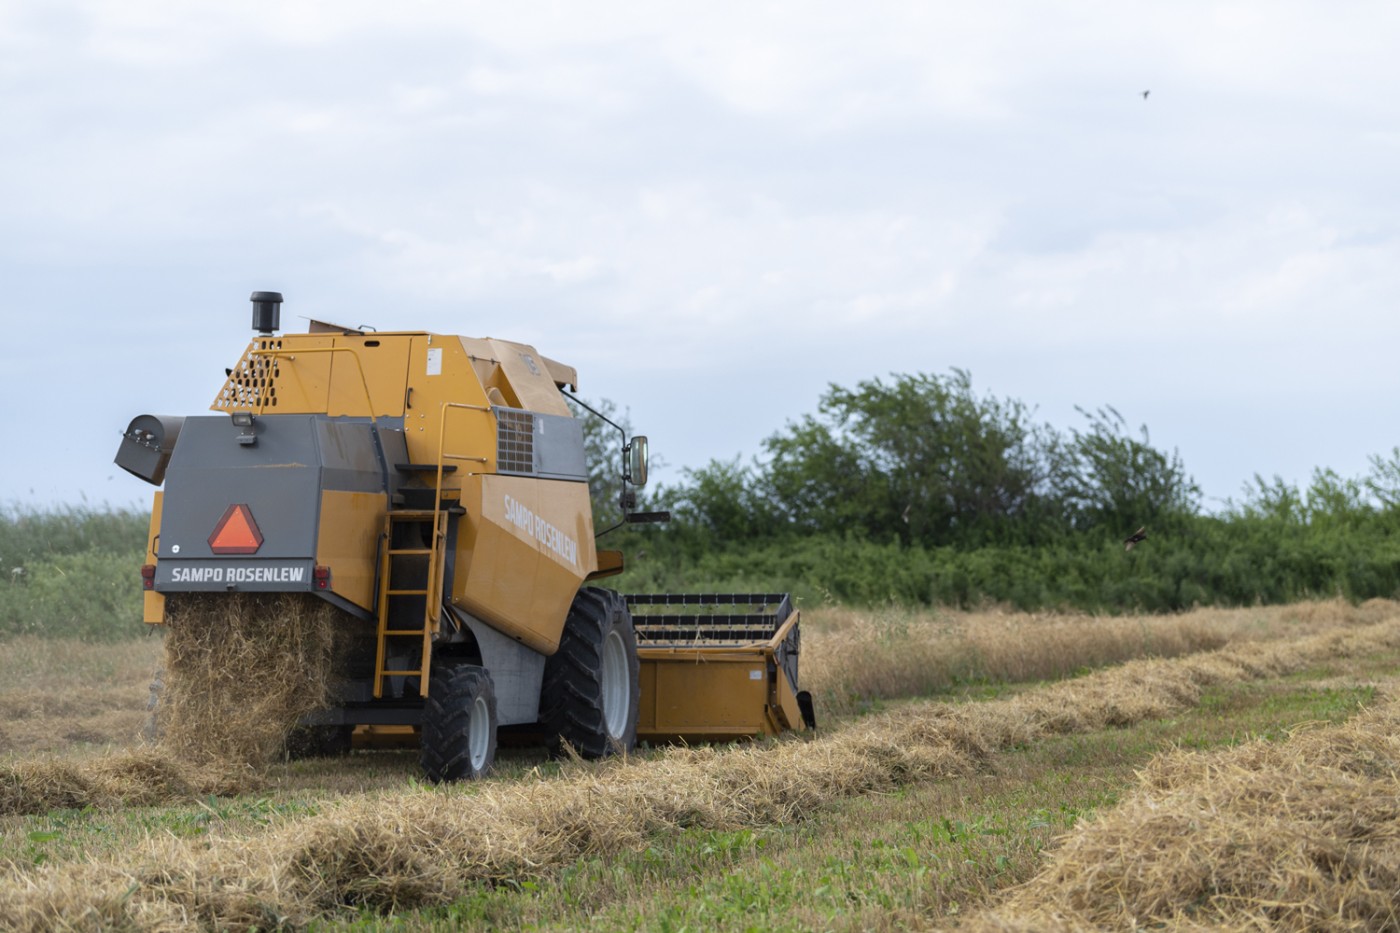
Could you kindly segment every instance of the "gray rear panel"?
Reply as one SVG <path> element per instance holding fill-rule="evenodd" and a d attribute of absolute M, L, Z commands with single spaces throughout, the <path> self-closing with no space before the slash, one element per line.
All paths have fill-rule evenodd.
<path fill-rule="evenodd" d="M 312 590 L 312 568 L 316 553 L 322 489 L 390 494 L 391 476 L 384 463 L 403 459 L 403 431 L 381 419 L 378 429 L 367 421 L 328 418 L 322 415 L 277 415 L 258 418 L 254 425 L 256 444 L 239 444 L 239 431 L 226 415 L 186 418 L 166 472 L 155 587 L 162 592 L 225 590 Z M 215 554 L 208 542 L 228 508 L 245 504 L 263 539 L 254 554 Z"/>

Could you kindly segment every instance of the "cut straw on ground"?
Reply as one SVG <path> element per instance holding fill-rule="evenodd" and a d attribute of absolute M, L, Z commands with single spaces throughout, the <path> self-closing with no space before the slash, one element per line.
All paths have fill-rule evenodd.
<path fill-rule="evenodd" d="M 1196 703 L 1207 686 L 1285 675 L 1328 659 L 1400 649 L 1400 620 L 1280 643 L 1243 645 L 1179 660 L 1142 661 L 1005 700 L 976 704 L 912 704 L 809 742 L 673 751 L 654 760 L 571 766 L 562 778 L 351 797 L 314 816 L 286 821 L 255 837 L 204 841 L 152 840 L 119 863 L 59 865 L 12 871 L 0 881 L 0 913 L 16 929 L 41 930 L 61 925 L 143 928 L 301 926 L 348 909 L 367 908 L 383 912 L 451 903 L 483 884 L 542 879 L 581 857 L 637 849 L 656 836 L 685 827 L 728 829 L 784 824 L 805 819 L 833 801 L 919 782 L 974 772 L 999 750 L 1043 736 L 1141 722 Z"/>
<path fill-rule="evenodd" d="M 1400 930 L 1400 701 L 1393 698 L 1342 725 L 1298 733 L 1285 743 L 1256 742 L 1209 753 L 1177 751 L 1157 758 L 1143 773 L 1139 790 L 1118 807 L 1072 833 L 1044 872 L 1018 889 L 998 909 L 967 924 L 969 929 L 1026 931 L 1170 927 L 1174 929 L 1258 929 L 1304 931 Z"/>
<path fill-rule="evenodd" d="M 802 673 L 804 687 L 812 691 L 819 708 L 829 713 L 856 712 L 884 699 L 934 694 L 959 684 L 1004 683 L 1059 679 L 1085 671 L 1140 658 L 1171 658 L 1250 641 L 1299 638 L 1341 625 L 1375 624 L 1395 614 L 1396 604 L 1376 599 L 1357 606 L 1336 600 L 1283 606 L 1226 609 L 1203 608 L 1168 616 L 1094 616 L 1080 613 L 962 612 L 918 612 L 895 606 L 872 609 L 831 608 L 811 613 L 803 646 Z"/>
<path fill-rule="evenodd" d="M 287 738 L 302 716 L 324 707 L 330 694 L 335 666 L 335 610 L 323 601 L 291 595 L 237 594 L 189 595 L 169 600 L 165 646 L 165 671 L 160 677 L 157 743 L 81 761 L 62 758 L 39 758 L 0 765 L 0 815 L 44 813 L 52 809 L 152 805 L 212 794 L 236 794 L 256 787 L 266 766 L 281 759 Z"/>
<path fill-rule="evenodd" d="M 1178 656 L 1227 644 L 1293 639 L 1328 629 L 1373 624 L 1396 613 L 1396 603 L 1376 600 L 1357 606 L 1338 600 L 1274 607 L 1195 610 L 1175 616 L 1105 617 L 1071 614 L 913 612 L 892 606 L 868 611 L 830 607 L 813 610 L 803 622 L 812 628 L 804 642 L 801 682 L 818 697 L 818 716 L 824 719 L 865 708 L 873 702 L 943 691 L 959 683 L 1050 679 L 1133 658 Z M 325 617 L 305 605 L 281 606 L 279 597 L 218 594 L 217 604 L 172 602 L 171 650 L 178 663 L 160 712 L 166 723 L 163 768 L 179 777 L 163 783 L 174 794 L 166 801 L 153 800 L 145 788 L 92 774 L 69 752 L 62 757 L 28 757 L 0 765 L 0 814 L 43 813 L 58 799 L 73 807 L 169 802 L 185 798 L 185 786 L 196 796 L 252 790 L 260 785 L 268 756 L 280 761 L 280 746 L 297 710 L 311 707 L 328 682 Z M 63 664 L 54 663 L 54 643 L 17 641 L 0 661 L 9 690 L 0 690 L 0 742 L 28 730 L 21 747 L 51 748 L 33 737 L 80 733 L 110 746 L 98 767 L 108 775 L 119 772 L 125 753 L 112 749 L 133 739 L 146 713 L 152 645 L 93 648 L 76 642 L 62 644 Z M 84 693 L 117 658 L 129 688 L 106 687 L 101 697 Z M 93 712 L 114 704 L 111 692 L 120 696 L 110 716 L 123 727 L 96 732 Z M 134 772 L 149 767 L 153 752 L 138 748 L 129 766 Z M 233 676 L 244 666 L 254 667 L 249 676 Z M 126 801 L 123 786 L 138 794 Z"/>

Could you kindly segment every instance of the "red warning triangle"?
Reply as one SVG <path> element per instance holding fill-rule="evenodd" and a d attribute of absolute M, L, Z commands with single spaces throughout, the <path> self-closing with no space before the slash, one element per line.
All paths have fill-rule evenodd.
<path fill-rule="evenodd" d="M 229 505 L 207 542 L 215 554 L 254 554 L 263 542 L 263 538 L 247 504 Z"/>

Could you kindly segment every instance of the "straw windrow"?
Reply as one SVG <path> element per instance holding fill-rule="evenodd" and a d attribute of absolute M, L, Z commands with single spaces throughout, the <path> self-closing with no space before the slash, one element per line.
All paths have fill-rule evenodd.
<path fill-rule="evenodd" d="M 1148 927 L 1330 931 L 1400 929 L 1396 894 L 1400 889 L 1400 700 L 1392 699 L 1340 726 L 1297 733 L 1286 743 L 1257 742 L 1209 753 L 1179 751 L 1160 756 L 1142 773 L 1139 790 L 1118 807 L 1072 833 L 1044 872 L 1017 890 L 999 909 L 970 923 L 969 929 L 1028 930 L 1126 929 Z"/>
<path fill-rule="evenodd" d="M 351 907 L 391 911 L 453 902 L 483 884 L 544 878 L 581 857 L 639 848 L 657 835 L 692 826 L 720 829 L 768 826 L 802 820 L 835 800 L 978 770 L 999 749 L 1054 733 L 1096 729 L 1160 716 L 1196 702 L 1206 686 L 1284 674 L 1327 659 L 1400 648 L 1400 624 L 1392 622 L 1280 644 L 1248 645 L 1175 661 L 1139 662 L 1002 701 L 956 706 L 932 703 L 912 705 L 808 742 L 672 751 L 652 760 L 571 766 L 562 778 L 351 797 L 314 816 L 284 822 L 256 837 L 192 843 L 152 842 L 121 863 L 56 866 L 14 874 L 0 886 L 0 913 L 22 929 L 45 929 L 57 917 L 90 917 L 105 925 L 162 928 L 175 924 L 212 927 L 301 925 Z"/>

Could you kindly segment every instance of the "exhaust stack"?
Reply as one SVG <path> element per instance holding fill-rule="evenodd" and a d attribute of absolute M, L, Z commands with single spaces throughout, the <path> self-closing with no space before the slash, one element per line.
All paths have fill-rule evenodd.
<path fill-rule="evenodd" d="M 251 294 L 251 301 L 253 305 L 252 328 L 262 335 L 269 335 L 280 328 L 280 306 L 283 301 L 283 296 L 280 292 L 256 291 Z"/>

